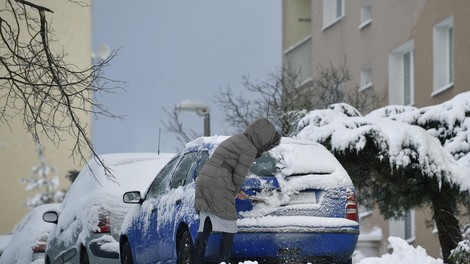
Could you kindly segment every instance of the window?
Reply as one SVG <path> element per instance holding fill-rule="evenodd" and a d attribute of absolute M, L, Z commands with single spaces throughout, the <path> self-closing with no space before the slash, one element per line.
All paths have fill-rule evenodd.
<path fill-rule="evenodd" d="M 299 72 L 299 77 L 300 85 L 304 84 L 312 80 L 313 72 L 311 64 L 312 64 L 312 58 L 311 54 L 312 48 L 312 41 L 311 35 L 307 37 L 295 45 L 285 51 L 284 50 L 285 61 L 286 65 L 294 72 Z"/>
<path fill-rule="evenodd" d="M 205 150 L 201 152 L 200 157 L 196 159 L 193 163 L 191 167 L 190 173 L 188 173 L 185 184 L 188 184 L 194 181 L 194 179 L 196 179 L 200 171 L 205 164 L 209 158 L 209 155 L 207 151 Z"/>
<path fill-rule="evenodd" d="M 181 186 L 185 185 L 188 174 L 191 174 L 192 170 L 192 164 L 197 152 L 189 152 L 191 153 L 187 153 L 182 157 L 181 161 L 175 171 L 171 180 L 170 184 L 170 188 L 173 189 L 177 188 Z"/>
<path fill-rule="evenodd" d="M 361 19 L 359 27 L 359 29 L 361 29 L 368 25 L 372 22 L 372 6 L 370 2 L 366 2 L 361 8 Z"/>
<path fill-rule="evenodd" d="M 390 104 L 406 105 L 409 106 L 414 105 L 414 52 L 413 54 L 414 46 L 414 41 L 409 41 L 393 51 L 392 52 L 389 57 L 389 98 Z"/>
<path fill-rule="evenodd" d="M 276 174 L 278 169 L 276 166 L 276 160 L 268 153 L 270 152 L 264 152 L 260 157 L 256 159 L 250 167 L 249 170 L 252 173 L 258 176 L 269 177 L 274 177 Z"/>
<path fill-rule="evenodd" d="M 196 178 L 202 168 L 205 164 L 209 158 L 209 155 L 207 151 L 203 151 L 201 154 L 201 156 L 199 160 L 197 165 L 195 178 Z"/>
<path fill-rule="evenodd" d="M 360 81 L 360 85 L 361 83 L 359 90 L 362 91 L 372 87 L 372 68 L 369 66 L 364 68 L 361 70 Z"/>
<path fill-rule="evenodd" d="M 408 243 L 412 243 L 415 239 L 415 212 L 414 210 L 410 210 L 405 213 L 405 215 L 403 218 L 399 219 L 390 220 L 389 224 L 390 226 L 390 236 L 396 236 L 401 238 L 407 241 Z"/>
<path fill-rule="evenodd" d="M 331 26 L 343 18 L 345 14 L 344 9 L 344 4 L 345 4 L 344 0 L 323 0 L 323 30 L 324 30 Z"/>
<path fill-rule="evenodd" d="M 403 104 L 406 105 L 412 105 L 413 103 L 413 56 L 412 51 L 408 51 L 403 54 L 403 88 L 404 100 Z"/>
<path fill-rule="evenodd" d="M 452 87 L 454 78 L 454 40 L 453 21 L 453 17 L 449 17 L 435 26 L 433 32 L 433 43 L 434 75 L 433 96 Z"/>
<path fill-rule="evenodd" d="M 180 157 L 176 157 L 167 164 L 158 174 L 149 189 L 147 195 L 150 198 L 155 198 L 164 191 L 165 187 L 166 187 L 167 179 L 171 174 L 171 173 L 175 167 L 178 163 Z"/>

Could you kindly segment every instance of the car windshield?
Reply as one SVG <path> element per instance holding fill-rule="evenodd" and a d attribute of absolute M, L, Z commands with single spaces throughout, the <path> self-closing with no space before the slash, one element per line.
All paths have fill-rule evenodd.
<path fill-rule="evenodd" d="M 261 176 L 271 176 L 273 177 L 276 173 L 277 168 L 276 167 L 276 161 L 268 152 L 264 152 L 259 158 L 255 160 L 250 168 L 250 172 L 256 175 Z"/>

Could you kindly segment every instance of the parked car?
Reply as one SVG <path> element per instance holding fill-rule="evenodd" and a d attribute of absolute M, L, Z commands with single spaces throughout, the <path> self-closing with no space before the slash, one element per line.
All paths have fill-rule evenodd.
<path fill-rule="evenodd" d="M 119 253 L 118 240 L 122 222 L 131 206 L 122 202 L 122 197 L 125 191 L 129 189 L 145 191 L 158 172 L 175 154 L 132 153 L 128 154 L 121 153 L 102 155 L 101 158 L 111 171 L 112 175 L 108 174 L 93 158 L 85 165 L 67 193 L 62 206 L 59 210 L 46 212 L 43 217 L 44 221 L 55 224 L 50 233 L 46 251 L 45 263 L 119 263 Z"/>
<path fill-rule="evenodd" d="M 10 243 L 11 239 L 13 236 L 13 234 L 9 233 L 8 234 L 4 234 L 0 235 L 0 258 L 3 253 L 5 249 L 8 245 Z"/>
<path fill-rule="evenodd" d="M 243 260 L 269 262 L 284 259 L 308 260 L 317 263 L 320 259 L 330 263 L 351 263 L 359 233 L 358 214 L 354 187 L 350 178 L 343 167 L 327 149 L 316 143 L 288 138 L 282 138 L 280 145 L 255 160 L 241 189 L 251 197 L 247 200 L 236 200 L 238 214 L 238 232 L 235 236 L 232 253 L 233 263 Z M 202 137 L 190 143 L 161 170 L 145 194 L 131 190 L 123 195 L 124 202 L 136 204 L 136 209 L 129 212 L 122 226 L 119 242 L 122 263 L 192 263 L 192 255 L 200 219 L 194 210 L 195 180 L 200 169 L 214 150 L 226 137 Z M 206 252 L 206 261 L 215 261 L 218 254 L 220 234 L 210 236 Z"/>
<path fill-rule="evenodd" d="M 12 236 L 9 242 L 0 258 L 0 264 L 29 263 L 44 263 L 45 250 L 49 232 L 53 225 L 42 220 L 43 213 L 50 210 L 55 210 L 59 208 L 60 204 L 55 203 L 53 204 L 48 204 L 40 205 L 32 209 L 15 227 L 12 232 Z"/>

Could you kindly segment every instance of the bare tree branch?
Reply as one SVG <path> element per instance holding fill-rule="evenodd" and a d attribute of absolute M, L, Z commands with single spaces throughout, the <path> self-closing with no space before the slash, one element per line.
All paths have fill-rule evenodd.
<path fill-rule="evenodd" d="M 91 117 L 102 116 L 114 118 L 123 118 L 110 112 L 106 106 L 99 104 L 94 95 L 114 93 L 118 89 L 122 89 L 119 82 L 104 77 L 104 69 L 117 54 L 114 50 L 107 59 L 93 61 L 92 67 L 82 69 L 66 61 L 66 53 L 62 50 L 52 50 L 50 43 L 58 43 L 54 36 L 52 28 L 48 25 L 47 12 L 54 12 L 50 9 L 24 0 L 6 0 L 4 7 L 0 7 L 0 85 L 1 89 L 0 94 L 0 122 L 7 123 L 13 118 L 18 117 L 22 119 L 27 130 L 33 137 L 34 141 L 41 145 L 41 135 L 46 137 L 57 145 L 66 139 L 66 134 L 76 140 L 72 150 L 71 157 L 79 156 L 82 160 L 87 161 L 89 150 L 92 155 L 104 168 L 107 174 L 112 178 L 112 173 L 98 156 L 88 134 L 88 121 Z M 83 4 L 78 1 L 71 1 L 79 6 Z"/>
<path fill-rule="evenodd" d="M 189 128 L 184 128 L 183 124 L 180 120 L 179 115 L 179 111 L 175 108 L 174 107 L 172 111 L 167 110 L 165 107 L 162 107 L 164 112 L 167 113 L 168 118 L 167 121 L 162 121 L 162 123 L 165 127 L 167 131 L 176 134 L 177 140 L 184 146 L 185 144 L 198 137 L 197 133 L 191 129 Z"/>
<path fill-rule="evenodd" d="M 256 96 L 244 97 L 241 92 L 238 97 L 233 95 L 231 88 L 221 89 L 219 95 L 214 96 L 214 100 L 225 115 L 224 120 L 228 126 L 236 128 L 241 131 L 256 118 L 269 116 L 280 127 L 283 135 L 290 135 L 295 129 L 294 124 L 309 110 L 328 108 L 330 104 L 345 102 L 355 107 L 360 111 L 369 111 L 379 106 L 386 96 L 382 97 L 376 94 L 372 86 L 365 91 L 359 90 L 357 85 L 353 87 L 345 87 L 352 78 L 345 61 L 337 68 L 331 62 L 328 66 L 318 65 L 318 75 L 313 80 L 306 82 L 301 82 L 300 71 L 295 71 L 288 67 L 284 67 L 273 72 L 263 81 L 251 80 L 248 75 L 244 76 L 242 84 L 244 88 Z"/>

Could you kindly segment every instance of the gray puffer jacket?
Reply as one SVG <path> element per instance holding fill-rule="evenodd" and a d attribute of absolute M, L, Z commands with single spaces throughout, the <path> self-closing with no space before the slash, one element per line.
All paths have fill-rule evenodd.
<path fill-rule="evenodd" d="M 257 120 L 250 125 L 244 133 L 234 135 L 223 141 L 217 148 L 201 170 L 196 181 L 195 204 L 195 208 L 197 212 L 202 211 L 212 213 L 225 220 L 237 220 L 237 214 L 235 204 L 235 199 L 253 161 L 264 152 L 274 147 L 279 144 L 280 138 L 279 134 L 271 123 L 267 119 L 263 118 Z"/>

